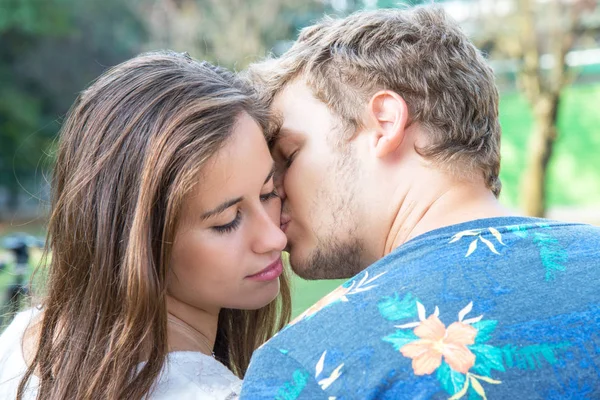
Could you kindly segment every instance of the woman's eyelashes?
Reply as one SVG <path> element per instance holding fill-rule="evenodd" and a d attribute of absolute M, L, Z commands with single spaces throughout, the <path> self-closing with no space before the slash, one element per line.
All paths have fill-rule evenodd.
<path fill-rule="evenodd" d="M 212 227 L 216 232 L 224 234 L 229 233 L 237 229 L 241 222 L 242 215 L 239 209 L 234 219 L 234 220 L 226 224 Z M 267 202 L 272 199 L 280 197 L 277 192 L 274 188 L 271 192 L 264 194 L 260 195 L 260 202 Z"/>
<path fill-rule="evenodd" d="M 224 233 L 229 233 L 233 231 L 239 227 L 241 220 L 241 213 L 238 209 L 236 216 L 233 221 L 224 225 L 216 226 L 215 225 L 212 229 L 219 233 L 226 234 Z"/>
<path fill-rule="evenodd" d="M 261 203 L 262 202 L 266 202 L 274 198 L 279 198 L 279 196 L 275 188 L 270 193 L 264 194 L 260 196 Z"/>

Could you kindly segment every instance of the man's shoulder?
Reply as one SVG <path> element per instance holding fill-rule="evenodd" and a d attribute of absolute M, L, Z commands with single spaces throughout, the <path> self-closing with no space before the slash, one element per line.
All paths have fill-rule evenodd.
<path fill-rule="evenodd" d="M 437 229 L 420 236 L 400 246 L 392 253 L 375 263 L 392 265 L 399 264 L 417 264 L 435 259 L 439 263 L 453 263 L 457 258 L 462 259 L 471 257 L 478 258 L 503 254 L 506 260 L 517 254 L 521 257 L 529 252 L 535 256 L 534 249 L 551 242 L 568 247 L 568 251 L 587 253 L 586 248 L 597 246 L 600 242 L 600 227 L 585 224 L 527 217 L 502 217 L 476 220 Z M 503 260 L 500 258 L 493 258 L 494 262 Z"/>

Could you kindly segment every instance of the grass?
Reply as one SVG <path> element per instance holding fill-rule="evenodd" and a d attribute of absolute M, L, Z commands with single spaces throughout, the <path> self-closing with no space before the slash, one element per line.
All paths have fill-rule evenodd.
<path fill-rule="evenodd" d="M 597 111 L 597 105 L 600 100 L 600 84 L 571 87 L 565 90 L 559 109 L 558 126 L 558 136 L 554 148 L 554 153 L 549 165 L 547 187 L 547 200 L 550 207 L 564 206 L 577 207 L 587 207 L 600 205 L 600 158 L 597 154 L 600 150 L 600 115 Z M 523 97 L 518 92 L 502 95 L 500 106 L 500 119 L 503 132 L 502 139 L 502 160 L 501 177 L 503 185 L 502 201 L 509 206 L 518 207 L 521 174 L 526 165 L 528 139 L 533 127 L 533 121 L 529 106 Z"/>
<path fill-rule="evenodd" d="M 292 277 L 292 313 L 293 317 L 297 316 L 325 295 L 333 290 L 338 286 L 345 282 L 345 280 L 326 280 L 310 281 L 304 280 L 296 276 Z"/>
<path fill-rule="evenodd" d="M 5 301 L 2 297 L 2 295 L 5 291 L 8 286 L 12 283 L 14 279 L 10 271 L 7 266 L 6 270 L 0 271 L 0 297 L 1 301 Z"/>

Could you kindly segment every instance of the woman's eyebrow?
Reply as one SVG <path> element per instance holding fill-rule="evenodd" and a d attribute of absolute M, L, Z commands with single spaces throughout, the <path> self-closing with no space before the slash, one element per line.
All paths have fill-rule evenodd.
<path fill-rule="evenodd" d="M 243 197 L 238 197 L 238 198 L 226 201 L 213 209 L 206 212 L 202 214 L 201 219 L 204 220 L 220 214 L 229 208 L 237 204 L 243 200 Z"/>
<path fill-rule="evenodd" d="M 243 197 L 239 197 L 234 199 L 226 201 L 221 204 L 213 209 L 206 212 L 201 215 L 201 220 L 205 220 L 220 214 L 229 208 L 237 204 L 243 200 Z M 276 167 L 275 163 L 272 163 L 271 169 L 267 177 L 264 182 L 264 184 L 268 183 L 275 173 Z"/>

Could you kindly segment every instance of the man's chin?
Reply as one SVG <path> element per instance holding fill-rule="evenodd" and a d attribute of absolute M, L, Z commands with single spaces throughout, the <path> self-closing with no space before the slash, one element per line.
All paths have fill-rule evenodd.
<path fill-rule="evenodd" d="M 312 280 L 323 279 L 325 278 L 316 276 L 314 268 L 310 261 L 311 260 L 310 253 L 306 254 L 302 254 L 297 247 L 293 247 L 288 244 L 287 248 L 285 250 L 289 254 L 288 258 L 289 264 L 294 274 L 303 279 L 308 280 Z"/>
<path fill-rule="evenodd" d="M 345 242 L 329 242 L 327 246 L 318 246 L 310 250 L 302 249 L 297 246 L 291 246 L 289 252 L 290 255 L 289 259 L 292 270 L 295 274 L 304 279 L 311 280 L 349 279 L 363 270 L 366 266 L 361 261 L 362 245 L 356 240 L 349 240 Z"/>
<path fill-rule="evenodd" d="M 307 268 L 301 268 L 295 267 L 293 263 L 292 265 L 291 263 L 292 269 L 292 270 L 296 276 L 297 276 L 305 280 L 315 280 L 324 279 L 324 278 L 316 276 L 315 277 L 314 271 L 311 271 L 310 268 L 306 269 Z"/>
<path fill-rule="evenodd" d="M 323 266 L 319 263 L 315 263 L 315 257 L 311 254 L 303 256 L 297 252 L 291 251 L 289 260 L 291 268 L 295 275 L 305 280 L 318 280 L 337 279 L 328 268 L 320 268 Z"/>

